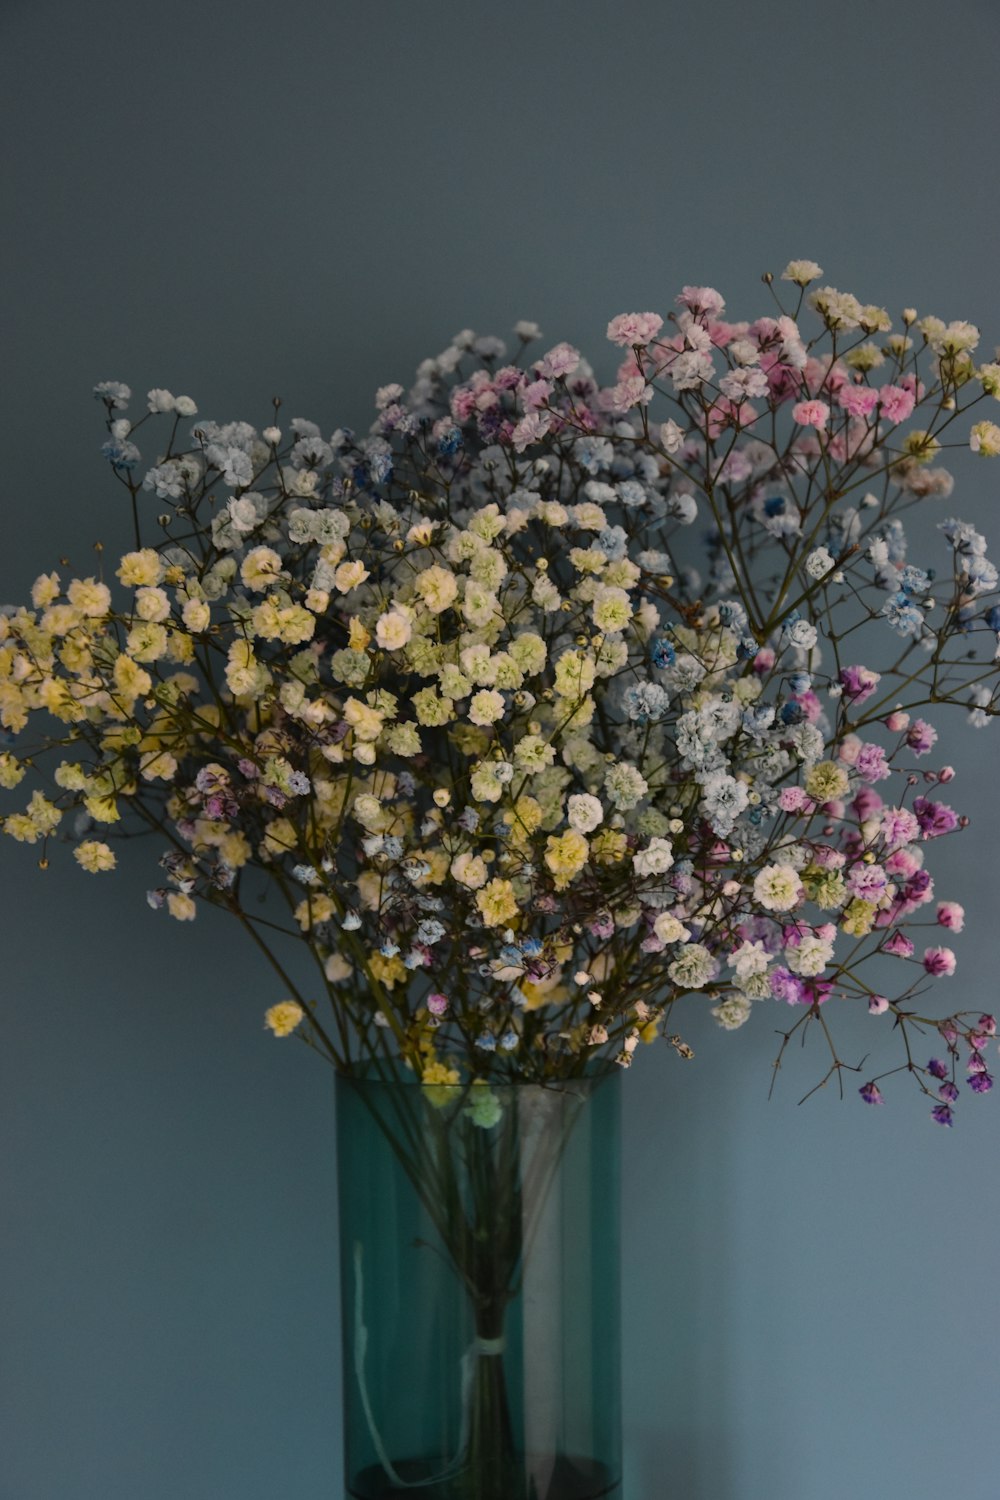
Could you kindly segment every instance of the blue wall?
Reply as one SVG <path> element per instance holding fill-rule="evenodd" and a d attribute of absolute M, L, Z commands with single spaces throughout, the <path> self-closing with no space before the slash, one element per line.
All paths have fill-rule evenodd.
<path fill-rule="evenodd" d="M 0 12 L 5 207 L 16 233 L 4 239 L 0 599 L 16 600 L 63 554 L 89 572 L 92 543 L 129 544 L 120 498 L 97 453 L 101 415 L 88 393 L 98 378 L 192 393 L 207 416 L 265 421 L 272 394 L 325 427 L 366 420 L 375 385 L 402 379 L 461 327 L 503 334 L 521 316 L 600 354 L 607 318 L 632 307 L 666 309 L 684 281 L 718 285 L 739 317 L 767 309 L 758 277 L 794 255 L 817 257 L 833 283 L 874 301 L 981 322 L 987 349 L 998 339 L 996 153 L 999 12 L 992 0 L 678 5 L 671 3 L 347 3 L 343 0 L 7 3 Z M 1 847 L 3 959 L 0 987 L 0 1500 L 329 1500 L 340 1495 L 331 1086 L 320 1064 L 263 1034 L 261 1012 L 275 997 L 267 977 L 221 920 L 183 931 L 144 906 L 155 848 L 137 841 L 110 889 L 64 867 L 37 872 L 29 849 Z M 825 1066 L 819 1052 L 790 1059 L 772 1103 L 766 1097 L 780 1011 L 756 1010 L 753 1026 L 731 1037 L 692 1017 L 693 1064 L 645 1053 L 627 1088 L 625 1359 L 629 1500 L 836 1500 L 860 1492 L 897 1500 L 997 1500 L 996 1454 L 1000 1099 L 967 1100 L 953 1133 L 936 1128 L 906 1081 L 879 1112 L 826 1092 L 797 1107 Z M 997 846 L 996 733 L 970 734 L 955 720 L 940 725 L 974 831 L 938 853 L 939 889 L 969 909 L 959 972 L 941 1003 L 995 1007 L 1000 935 L 990 855 Z M 950 508 L 997 535 L 995 473 L 972 469 Z M 857 1056 L 892 1039 L 866 1016 L 843 1018 L 845 1053 Z"/>

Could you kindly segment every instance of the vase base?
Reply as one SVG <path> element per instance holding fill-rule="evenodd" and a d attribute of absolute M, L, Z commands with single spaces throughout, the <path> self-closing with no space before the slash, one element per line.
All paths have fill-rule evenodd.
<path fill-rule="evenodd" d="M 444 1480 L 433 1477 L 448 1466 L 445 1460 L 402 1460 L 392 1466 L 400 1484 L 392 1481 L 381 1466 L 373 1465 L 355 1476 L 346 1493 L 353 1500 L 450 1500 L 477 1500 L 481 1492 L 469 1470 L 459 1471 Z M 525 1460 L 518 1484 L 505 1493 L 505 1500 L 596 1500 L 620 1494 L 620 1480 L 604 1465 L 591 1459 L 561 1456 Z"/>

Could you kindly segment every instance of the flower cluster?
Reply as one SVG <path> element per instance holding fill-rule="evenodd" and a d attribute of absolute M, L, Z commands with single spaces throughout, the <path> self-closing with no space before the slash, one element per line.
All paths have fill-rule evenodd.
<path fill-rule="evenodd" d="M 606 330 L 624 358 L 608 383 L 565 341 L 533 356 L 536 325 L 518 324 L 518 352 L 466 331 L 404 386 L 381 387 L 369 432 L 202 420 L 192 400 L 155 389 L 135 422 L 126 385 L 102 382 L 110 469 L 130 496 L 136 539 L 109 580 L 41 575 L 27 607 L 0 614 L 0 720 L 14 747 L 0 754 L 0 787 L 37 780 L 26 806 L 2 819 L 5 833 L 43 850 L 67 827 L 85 871 L 114 868 L 113 833 L 136 822 L 161 829 L 167 845 L 150 902 L 186 922 L 204 900 L 233 912 L 269 954 L 286 995 L 266 1013 L 275 1035 L 303 1035 L 340 1067 L 382 1055 L 401 1058 L 428 1083 L 573 1075 L 604 1054 L 627 1066 L 638 1046 L 662 1036 L 683 1056 L 691 1052 L 673 1027 L 678 1000 L 700 994 L 723 1029 L 740 1028 L 760 1003 L 786 1003 L 830 1041 L 831 1009 L 848 1002 L 891 1017 L 907 1046 L 903 1066 L 935 1100 L 934 1119 L 951 1123 L 960 1049 L 974 1093 L 991 1086 L 982 1050 L 995 1029 L 990 1016 L 918 1014 L 915 993 L 953 973 L 962 908 L 937 896 L 926 856 L 967 821 L 946 801 L 953 771 L 935 763 L 929 705 L 960 704 L 976 727 L 996 713 L 1000 602 L 984 539 L 945 508 L 954 481 L 939 460 L 949 446 L 1000 454 L 1000 427 L 966 413 L 1000 395 L 1000 364 L 976 363 L 977 329 L 905 311 L 898 332 L 885 311 L 815 281 L 820 268 L 799 260 L 786 269 L 793 302 L 753 321 L 729 321 L 718 291 L 685 286 L 671 315 L 621 314 Z M 313 962 L 323 1004 L 293 984 L 250 891 L 264 874 Z M 917 501 L 942 507 L 938 555 L 910 562 L 901 517 Z M 917 1060 L 918 1034 L 931 1028 L 950 1059 Z M 165 422 L 148 461 L 139 428 Z M 868 1103 L 882 1100 L 877 1076 L 860 1089 Z"/>

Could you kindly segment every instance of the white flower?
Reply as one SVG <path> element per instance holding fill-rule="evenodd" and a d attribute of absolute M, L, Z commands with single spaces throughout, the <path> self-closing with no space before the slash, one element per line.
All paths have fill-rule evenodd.
<path fill-rule="evenodd" d="M 597 797 L 587 794 L 574 794 L 568 799 L 567 816 L 570 826 L 582 834 L 591 833 L 603 820 L 603 806 Z"/>
<path fill-rule="evenodd" d="M 714 978 L 718 971 L 718 963 L 708 949 L 699 943 L 691 943 L 682 948 L 678 955 L 668 967 L 668 975 L 680 987 L 690 990 L 702 988 Z"/>
<path fill-rule="evenodd" d="M 685 435 L 683 431 L 674 420 L 671 419 L 661 424 L 659 431 L 660 441 L 666 453 L 671 456 L 679 450 L 683 443 Z"/>
<path fill-rule="evenodd" d="M 752 1008 L 750 1000 L 744 995 L 738 992 L 729 996 L 718 1004 L 711 1008 L 711 1013 L 724 1029 L 733 1030 L 740 1028 L 748 1020 Z"/>
<path fill-rule="evenodd" d="M 823 275 L 823 269 L 814 261 L 805 259 L 791 260 L 782 273 L 781 279 L 791 281 L 802 287 Z"/>
<path fill-rule="evenodd" d="M 619 811 L 626 811 L 636 806 L 648 789 L 648 784 L 637 768 L 627 762 L 623 762 L 610 768 L 606 774 L 604 784 L 610 801 Z"/>
<path fill-rule="evenodd" d="M 835 559 L 826 547 L 821 546 L 810 552 L 805 561 L 805 569 L 812 578 L 819 579 L 829 572 L 834 567 Z"/>
<path fill-rule="evenodd" d="M 653 923 L 653 931 L 660 940 L 666 944 L 686 941 L 690 935 L 689 929 L 675 916 L 670 911 L 660 912 Z"/>
<path fill-rule="evenodd" d="M 646 849 L 638 851 L 633 855 L 633 865 L 636 875 L 640 878 L 665 873 L 674 863 L 671 841 L 661 837 L 653 837 Z"/>
<path fill-rule="evenodd" d="M 739 947 L 730 956 L 728 961 L 741 983 L 752 977 L 766 972 L 769 961 L 769 956 L 763 942 L 744 940 Z"/>
<path fill-rule="evenodd" d="M 801 893 L 801 886 L 797 872 L 790 864 L 775 864 L 765 865 L 755 877 L 753 891 L 755 901 L 767 911 L 787 911 L 792 909 L 798 904 Z"/>
<path fill-rule="evenodd" d="M 149 413 L 166 413 L 174 410 L 174 397 L 169 391 L 162 389 L 152 389 L 146 394 Z"/>
<path fill-rule="evenodd" d="M 816 628 L 811 622 L 805 619 L 800 619 L 786 623 L 783 633 L 786 643 L 794 648 L 802 650 L 811 650 L 816 646 L 818 635 Z"/>

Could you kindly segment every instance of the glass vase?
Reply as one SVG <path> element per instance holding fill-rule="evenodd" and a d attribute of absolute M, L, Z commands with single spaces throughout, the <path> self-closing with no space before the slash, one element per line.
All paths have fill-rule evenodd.
<path fill-rule="evenodd" d="M 594 1500 L 620 1491 L 619 1074 L 546 1084 L 443 1086 L 342 1076 L 337 1078 L 337 1140 L 340 1224 L 346 1494 L 354 1500 L 388 1500 L 405 1495 L 424 1500 Z"/>

